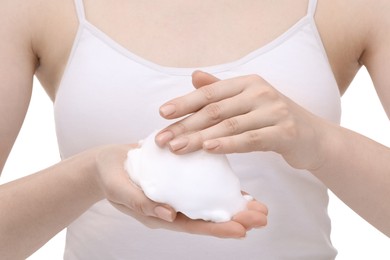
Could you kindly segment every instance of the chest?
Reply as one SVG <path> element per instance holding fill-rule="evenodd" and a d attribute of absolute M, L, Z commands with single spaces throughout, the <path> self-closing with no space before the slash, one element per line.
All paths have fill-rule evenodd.
<path fill-rule="evenodd" d="M 98 28 L 121 46 L 144 59 L 163 66 L 178 67 L 202 67 L 235 61 L 277 39 L 307 14 L 308 1 L 299 1 L 292 3 L 288 1 L 245 1 L 241 2 L 221 0 L 211 2 L 203 1 L 191 3 L 180 1 L 173 1 L 169 4 L 157 2 L 143 1 L 121 1 L 109 2 L 105 0 L 83 0 L 85 19 Z M 53 99 L 57 90 L 71 50 L 78 26 L 76 12 L 68 14 L 70 22 L 62 23 L 68 33 L 59 40 L 55 37 L 47 40 L 58 46 L 54 51 L 47 51 L 43 54 L 41 66 L 38 75 L 48 93 L 52 93 Z M 329 28 L 329 23 L 322 23 L 323 17 L 327 17 L 327 9 L 319 6 L 316 14 L 319 18 L 319 30 L 324 41 L 331 65 L 340 89 L 345 89 L 357 69 L 354 53 L 345 57 L 346 49 L 351 50 L 350 46 L 345 47 L 335 44 L 337 38 Z M 48 27 L 48 31 L 60 29 Z M 59 41 L 64 44 L 58 45 Z"/>
<path fill-rule="evenodd" d="M 132 52 L 148 60 L 161 65 L 175 67 L 184 67 L 207 66 L 223 63 L 238 59 L 252 51 L 267 44 L 287 30 L 307 13 L 307 1 L 299 1 L 295 11 L 291 12 L 285 8 L 281 8 L 284 1 L 279 1 L 278 5 L 270 1 L 236 1 L 218 0 L 216 1 L 172 1 L 168 4 L 157 1 L 152 4 L 148 1 L 119 1 L 111 6 L 111 12 L 96 7 L 94 3 L 85 2 L 87 20 L 106 33 L 117 42 Z M 104 5 L 105 0 L 100 0 Z"/>

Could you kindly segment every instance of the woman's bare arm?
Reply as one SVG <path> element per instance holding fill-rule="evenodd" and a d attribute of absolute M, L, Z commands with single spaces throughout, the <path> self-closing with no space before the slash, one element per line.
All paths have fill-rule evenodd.
<path fill-rule="evenodd" d="M 361 216 L 385 234 L 390 237 L 390 148 L 378 143 L 352 131 L 338 127 L 330 127 L 327 138 L 329 142 L 326 159 L 322 166 L 312 173 L 318 177 L 341 199 L 350 207 Z M 365 40 L 366 46 L 359 61 L 367 67 L 375 87 L 386 113 L 390 118 L 390 19 L 389 15 L 390 5 L 389 1 L 380 0 L 376 1 L 365 1 L 366 5 L 364 15 L 361 19 L 367 22 L 366 34 L 360 36 Z M 366 106 L 363 99 L 361 106 Z"/>
<path fill-rule="evenodd" d="M 119 210 L 135 218 L 150 228 L 164 228 L 184 232 L 221 237 L 244 237 L 248 229 L 264 225 L 266 220 L 265 207 L 255 201 L 248 203 L 248 209 L 236 215 L 232 221 L 220 224 L 191 220 L 182 215 L 176 216 L 176 212 L 169 206 L 156 203 L 147 199 L 143 193 L 131 183 L 128 175 L 124 168 L 124 162 L 131 145 L 114 145 L 94 148 L 74 156 L 46 169 L 0 186 L 0 259 L 23 259 L 31 254 L 69 224 L 97 201 L 106 199 Z M 36 34 L 31 24 L 28 5 L 33 2 L 18 0 L 2 0 L 0 11 L 0 169 L 2 169 L 23 122 L 31 96 L 33 74 L 39 62 L 34 52 L 31 38 Z"/>
<path fill-rule="evenodd" d="M 388 236 L 390 235 L 390 149 L 380 144 L 353 132 L 342 128 L 338 133 L 341 141 L 336 146 L 336 150 L 333 155 L 334 166 L 328 170 L 331 172 L 332 168 L 338 168 L 340 170 L 331 174 L 331 179 L 324 175 L 325 171 L 315 173 L 320 175 L 324 182 L 328 181 L 331 188 L 342 200 L 364 218 Z M 367 1 L 365 21 L 369 21 L 368 34 L 363 36 L 366 40 L 366 46 L 360 61 L 366 67 L 370 74 L 379 97 L 388 117 L 390 117 L 390 18 L 388 14 L 390 9 L 390 5 L 388 1 L 379 0 L 374 2 Z M 337 165 L 338 157 L 337 153 L 346 157 L 342 165 Z M 365 107 L 364 100 L 361 105 Z M 332 165 L 329 161 L 328 165 Z"/>
<path fill-rule="evenodd" d="M 31 96 L 34 71 L 38 61 L 34 54 L 29 40 L 30 28 L 26 20 L 21 18 L 25 15 L 23 11 L 17 12 L 18 5 L 8 1 L 1 1 L 2 8 L 0 10 L 0 100 L 0 171 L 3 167 L 8 156 L 22 124 L 28 107 Z"/>
<path fill-rule="evenodd" d="M 94 203 L 103 198 L 103 196 L 96 188 L 96 183 L 93 183 L 93 165 L 92 156 L 85 155 L 83 156 L 78 156 L 63 162 L 60 164 L 37 173 L 0 186 L 0 257 L 6 259 L 20 259 L 25 258 L 43 245 L 51 238 L 65 227 L 73 220 L 80 215 Z"/>
<path fill-rule="evenodd" d="M 97 174 L 95 160 L 96 152 L 90 152 L 75 157 L 38 173 L 0 186 L 0 258 L 5 259 L 24 258 L 36 250 L 83 212 L 95 202 L 104 197 L 99 186 L 95 182 Z M 0 128 L 0 168 L 2 169 L 8 156 L 22 124 L 30 101 L 33 77 L 38 61 L 31 44 L 32 29 L 29 22 L 28 10 L 20 5 L 20 1 L 1 1 L 2 7 L 0 11 Z"/>

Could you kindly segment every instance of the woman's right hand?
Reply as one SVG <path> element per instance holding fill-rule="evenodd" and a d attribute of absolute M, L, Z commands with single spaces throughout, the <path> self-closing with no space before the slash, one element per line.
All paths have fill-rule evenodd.
<path fill-rule="evenodd" d="M 193 220 L 180 213 L 176 213 L 174 209 L 168 205 L 155 202 L 147 198 L 141 189 L 132 182 L 124 167 L 128 151 L 137 147 L 137 145 L 114 145 L 97 148 L 96 159 L 97 181 L 101 195 L 105 197 L 113 206 L 122 212 L 136 219 L 148 227 L 155 229 L 162 228 L 182 232 L 226 238 L 238 238 L 245 237 L 247 231 L 253 228 L 261 227 L 266 225 L 267 208 L 262 204 L 254 200 L 247 203 L 247 209 L 235 215 L 231 221 L 220 223 L 216 223 L 200 220 Z"/>
<path fill-rule="evenodd" d="M 128 151 L 137 147 L 137 145 L 112 145 L 99 148 L 96 157 L 96 168 L 98 175 L 98 183 L 104 197 L 117 209 L 126 214 L 131 215 L 135 212 L 144 216 L 156 217 L 166 221 L 171 222 L 176 218 L 176 213 L 174 209 L 168 205 L 156 203 L 146 197 L 140 188 L 134 184 L 132 182 L 124 167 Z"/>
<path fill-rule="evenodd" d="M 41 247 L 56 234 L 65 228 L 95 203 L 106 198 L 114 207 L 151 228 L 161 228 L 190 233 L 221 237 L 237 238 L 245 236 L 247 229 L 264 225 L 266 220 L 262 204 L 253 201 L 248 204 L 248 210 L 239 213 L 232 221 L 220 224 L 209 222 L 189 219 L 182 214 L 178 214 L 168 205 L 160 204 L 149 200 L 139 188 L 132 183 L 124 165 L 129 150 L 137 145 L 112 145 L 91 149 L 66 159 L 50 167 L 16 180 L 0 185 L 0 259 L 25 259 Z"/>

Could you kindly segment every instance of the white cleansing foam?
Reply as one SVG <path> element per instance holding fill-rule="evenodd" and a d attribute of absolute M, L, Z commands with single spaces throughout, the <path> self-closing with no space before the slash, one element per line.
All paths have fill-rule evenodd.
<path fill-rule="evenodd" d="M 154 201 L 167 204 L 173 207 L 176 211 L 180 212 L 193 219 L 202 219 L 207 221 L 220 222 L 229 221 L 233 215 L 246 208 L 246 204 L 251 196 L 243 196 L 241 192 L 239 180 L 231 168 L 225 155 L 210 154 L 203 151 L 197 151 L 189 154 L 181 155 L 176 155 L 172 153 L 166 148 L 160 148 L 155 144 L 154 137 L 157 132 L 154 132 L 141 142 L 140 148 L 130 150 L 125 164 L 125 168 L 129 174 L 132 181 L 142 189 L 147 197 Z"/>

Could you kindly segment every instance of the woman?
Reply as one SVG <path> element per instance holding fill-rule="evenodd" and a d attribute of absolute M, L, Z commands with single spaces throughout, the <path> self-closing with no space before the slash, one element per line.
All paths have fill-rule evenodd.
<path fill-rule="evenodd" d="M 10 257 L 25 257 L 69 224 L 65 259 L 145 259 L 179 257 L 214 259 L 260 258 L 269 259 L 333 259 L 336 253 L 329 240 L 330 224 L 326 212 L 327 201 L 326 186 L 330 188 L 351 207 L 386 234 L 390 234 L 388 225 L 389 177 L 385 167 L 389 153 L 388 148 L 338 126 L 340 93 L 344 92 L 362 64 L 368 67 L 386 109 L 390 102 L 386 93 L 389 23 L 385 10 L 389 4 L 385 1 L 359 1 L 269 1 L 156 2 L 140 1 L 38 1 L 6 0 L 1 11 L 1 47 L 1 72 L 2 136 L 1 158 L 4 163 L 22 122 L 30 97 L 32 77 L 35 73 L 54 102 L 58 139 L 63 161 L 39 173 L 1 187 L 2 230 L 1 252 Z M 245 229 L 265 225 L 266 209 L 256 201 L 224 226 L 195 221 L 190 222 L 181 215 L 176 216 L 168 205 L 159 205 L 144 198 L 142 192 L 129 188 L 129 181 L 121 171 L 126 152 L 134 146 L 118 144 L 135 143 L 153 130 L 168 125 L 167 121 L 187 114 L 191 116 L 169 127 L 155 138 L 160 146 L 168 144 L 173 152 L 180 154 L 202 148 L 215 153 L 232 153 L 229 159 L 245 190 L 266 204 L 270 210 L 267 228 L 250 232 L 244 241 L 218 239 L 147 228 L 168 228 L 187 232 L 229 237 L 244 236 Z M 156 216 L 174 223 L 165 222 L 146 216 Z M 107 200 L 117 208 L 134 218 L 118 212 Z M 209 73 L 193 73 L 197 68 Z M 192 85 L 199 90 L 192 92 Z"/>

